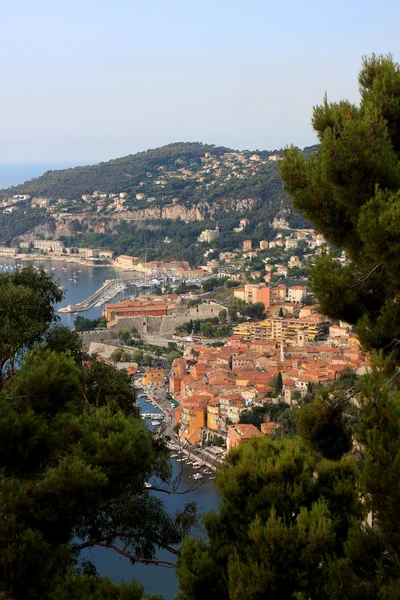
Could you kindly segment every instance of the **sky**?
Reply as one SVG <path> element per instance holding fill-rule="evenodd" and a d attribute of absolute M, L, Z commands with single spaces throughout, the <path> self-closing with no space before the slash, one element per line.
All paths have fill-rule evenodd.
<path fill-rule="evenodd" d="M 325 91 L 331 101 L 345 98 L 358 103 L 357 77 L 363 55 L 392 53 L 396 61 L 400 62 L 400 37 L 398 33 L 400 1 L 341 0 L 328 3 L 319 1 L 223 0 L 56 0 L 2 0 L 0 27 L 0 163 L 59 163 L 84 164 L 107 160 L 177 141 L 199 141 L 241 149 L 277 149 L 293 143 L 301 148 L 316 142 L 311 125 L 312 107 L 322 101 Z"/>

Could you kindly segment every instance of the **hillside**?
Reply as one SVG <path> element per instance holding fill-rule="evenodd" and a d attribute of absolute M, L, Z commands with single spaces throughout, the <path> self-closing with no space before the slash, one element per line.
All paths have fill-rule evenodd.
<path fill-rule="evenodd" d="M 48 171 L 39 177 L 1 191 L 0 196 L 12 194 L 28 194 L 32 196 L 49 196 L 70 199 L 79 197 L 83 194 L 90 194 L 95 190 L 101 190 L 108 193 L 113 193 L 116 189 L 120 192 L 130 192 L 135 189 L 146 176 L 146 172 L 151 172 L 161 166 L 167 168 L 175 168 L 177 159 L 184 162 L 181 164 L 188 164 L 192 161 L 197 161 L 207 152 L 220 156 L 232 150 L 227 148 L 198 143 L 173 143 L 168 145 L 89 166 L 82 166 L 60 170 Z"/>
<path fill-rule="evenodd" d="M 197 262 L 204 251 L 204 244 L 195 244 L 202 230 L 220 225 L 221 236 L 213 246 L 226 251 L 238 246 L 245 237 L 256 239 L 268 238 L 270 224 L 277 216 L 285 218 L 292 227 L 308 226 L 302 216 L 292 210 L 291 200 L 283 190 L 278 163 L 283 151 L 240 151 L 198 143 L 174 143 L 163 147 L 91 166 L 46 172 L 42 176 L 0 192 L 0 241 L 7 244 L 44 238 L 60 239 L 70 246 L 104 247 L 120 253 L 142 253 L 144 249 L 153 258 L 181 257 L 188 253 L 193 263 Z M 234 231 L 243 216 L 250 221 L 242 231 Z M 303 151 L 307 156 L 315 148 L 308 148 Z"/>

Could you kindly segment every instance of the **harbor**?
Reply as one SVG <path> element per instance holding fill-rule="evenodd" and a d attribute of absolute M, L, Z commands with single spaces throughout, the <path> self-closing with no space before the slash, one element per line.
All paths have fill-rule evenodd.
<path fill-rule="evenodd" d="M 160 434 L 164 436 L 167 447 L 172 451 L 171 458 L 176 459 L 176 462 L 185 464 L 198 471 L 190 476 L 192 479 L 197 480 L 201 479 L 206 475 L 210 475 L 223 461 L 223 456 L 216 453 L 214 448 L 200 448 L 181 444 L 178 440 L 174 438 L 171 411 L 172 408 L 167 407 L 163 401 L 154 394 L 154 390 L 148 390 L 143 388 L 139 382 L 135 382 L 139 393 L 139 399 L 146 404 L 150 404 L 159 409 L 159 413 L 148 412 L 142 403 L 141 418 L 150 419 L 152 427 L 157 428 Z M 206 479 L 214 479 L 214 477 L 209 477 Z"/>
<path fill-rule="evenodd" d="M 58 312 L 63 313 L 77 313 L 86 311 L 94 307 L 99 308 L 119 294 L 127 289 L 129 285 L 133 285 L 138 289 L 145 288 L 149 289 L 153 288 L 160 283 L 159 280 L 146 281 L 146 279 L 141 280 L 137 279 L 121 279 L 107 279 L 98 290 L 86 299 L 74 305 L 70 304 L 65 307 L 58 308 Z M 69 280 L 76 283 L 75 277 Z"/>

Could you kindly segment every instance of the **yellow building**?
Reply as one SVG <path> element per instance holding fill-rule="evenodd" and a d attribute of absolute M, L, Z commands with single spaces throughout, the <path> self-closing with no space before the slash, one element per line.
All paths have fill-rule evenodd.
<path fill-rule="evenodd" d="M 164 382 L 164 369 L 149 369 L 145 371 L 145 372 L 142 378 L 142 385 L 152 387 L 161 387 Z"/>
<path fill-rule="evenodd" d="M 236 325 L 233 329 L 233 335 L 242 337 L 245 340 L 263 340 L 267 339 L 267 326 L 263 325 L 264 321 L 254 323 L 243 323 Z"/>
<path fill-rule="evenodd" d="M 220 412 L 219 405 L 215 403 L 213 404 L 209 404 L 207 407 L 207 427 L 212 430 L 217 431 L 220 429 Z"/>
<path fill-rule="evenodd" d="M 280 341 L 297 342 L 300 333 L 306 342 L 318 339 L 322 333 L 324 321 L 320 316 L 309 316 L 311 317 L 299 318 L 277 318 L 267 319 L 259 323 L 266 330 L 266 339 L 271 339 Z"/>
<path fill-rule="evenodd" d="M 132 268 L 133 266 L 133 256 L 121 255 L 116 258 L 116 263 L 125 268 Z"/>

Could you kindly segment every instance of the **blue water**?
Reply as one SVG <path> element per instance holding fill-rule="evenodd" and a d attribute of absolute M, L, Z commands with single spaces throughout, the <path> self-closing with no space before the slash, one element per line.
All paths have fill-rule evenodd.
<path fill-rule="evenodd" d="M 0 189 L 2 189 L 23 183 L 33 178 L 38 177 L 48 170 L 54 170 L 63 169 L 83 165 L 89 163 L 81 162 L 78 163 L 70 161 L 72 162 L 48 162 L 26 163 L 0 163 Z"/>
<path fill-rule="evenodd" d="M 150 594 L 159 594 L 164 596 L 165 600 L 173 600 L 178 592 L 178 585 L 175 570 L 167 567 L 139 564 L 132 566 L 128 561 L 111 550 L 100 548 L 95 548 L 83 556 L 93 563 L 101 574 L 118 582 L 127 581 L 134 578 L 144 586 L 146 592 Z M 182 509 L 187 502 L 196 502 L 200 512 L 207 512 L 213 509 L 217 509 L 220 503 L 220 494 L 214 482 L 204 477 L 200 485 L 195 491 L 180 495 L 169 495 L 161 493 L 154 494 L 162 499 L 168 511 L 173 513 L 177 510 Z M 178 463 L 175 459 L 171 458 L 174 478 L 182 468 L 182 477 L 179 489 L 180 493 L 194 485 L 191 477 L 196 471 L 190 466 L 182 462 Z M 167 551 L 162 551 L 157 554 L 159 559 L 174 563 L 177 557 Z M 146 404 L 139 398 L 140 407 L 143 412 L 161 412 L 152 405 Z M 198 531 L 196 535 L 204 535 L 203 531 Z"/>
<path fill-rule="evenodd" d="M 122 557 L 111 550 L 98 548 L 88 551 L 85 555 L 96 567 L 100 574 L 109 577 L 117 582 L 130 580 L 134 578 L 142 584 L 147 592 L 151 594 L 162 594 L 166 600 L 173 600 L 178 592 L 177 578 L 174 570 L 159 566 L 131 565 L 128 560 Z M 105 280 L 121 276 L 121 272 L 109 267 L 91 267 L 74 264 L 48 260 L 22 261 L 23 265 L 41 265 L 60 282 L 64 289 L 65 297 L 59 306 L 64 306 L 77 303 L 92 295 L 102 284 Z M 202 485 L 192 492 L 184 495 L 174 495 L 160 494 L 168 511 L 172 513 L 182 508 L 186 502 L 196 502 L 200 511 L 205 512 L 218 508 L 220 501 L 220 495 L 218 489 L 213 481 L 202 480 Z M 194 484 L 190 476 L 195 472 L 190 466 L 172 459 L 173 477 L 183 468 L 180 491 L 188 488 Z M 72 328 L 76 316 L 70 313 L 58 313 L 60 319 L 63 324 Z M 0 273 L 5 271 L 5 267 L 15 267 L 16 263 L 20 261 L 0 256 Z M 102 307 L 94 308 L 78 314 L 91 319 L 101 316 Z M 157 408 L 150 404 L 145 403 L 143 399 L 138 399 L 143 412 L 161 412 Z M 173 562 L 176 557 L 166 551 L 158 553 L 159 558 Z M 132 291 L 128 289 L 117 297 L 117 300 L 122 298 L 127 292 L 130 296 Z M 78 283 L 70 281 L 74 272 Z"/>
<path fill-rule="evenodd" d="M 64 298 L 57 306 L 57 308 L 66 306 L 69 304 L 76 304 L 92 295 L 102 284 L 107 279 L 117 278 L 121 276 L 121 272 L 109 267 L 91 267 L 70 263 L 48 260 L 32 260 L 21 261 L 0 256 L 0 273 L 5 271 L 5 267 L 14 267 L 18 263 L 24 266 L 42 266 L 63 286 Z M 57 313 L 63 325 L 73 328 L 76 315 L 69 313 Z M 87 311 L 79 313 L 80 316 L 93 319 L 101 316 L 103 307 L 94 307 Z M 128 289 L 125 294 L 121 293 L 116 297 L 116 301 L 122 299 L 126 293 L 132 292 Z M 76 284 L 73 280 L 76 279 Z"/>

